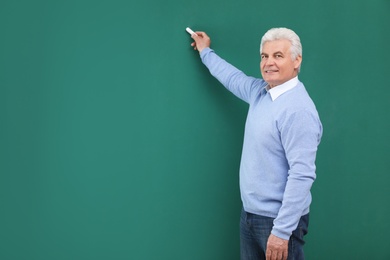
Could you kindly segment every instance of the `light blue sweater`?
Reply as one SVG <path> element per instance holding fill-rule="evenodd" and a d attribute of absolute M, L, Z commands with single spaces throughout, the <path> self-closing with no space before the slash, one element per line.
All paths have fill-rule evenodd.
<path fill-rule="evenodd" d="M 214 76 L 232 93 L 249 104 L 249 109 L 246 122 L 242 155 L 240 169 L 240 189 L 244 210 L 250 213 L 275 218 L 272 234 L 284 239 L 289 239 L 293 230 L 297 227 L 300 217 L 308 213 L 311 200 L 311 195 L 310 191 L 312 184 L 316 177 L 315 157 L 322 134 L 322 126 L 316 109 L 303 84 L 298 81 L 298 85 L 282 94 L 273 101 L 266 88 L 267 84 L 264 80 L 247 76 L 244 73 L 222 59 L 210 48 L 205 48 L 200 54 L 202 61 Z"/>

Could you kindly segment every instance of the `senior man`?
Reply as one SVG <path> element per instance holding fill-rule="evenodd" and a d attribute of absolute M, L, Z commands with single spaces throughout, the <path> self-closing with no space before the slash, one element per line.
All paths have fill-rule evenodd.
<path fill-rule="evenodd" d="M 263 79 L 248 76 L 221 58 L 210 48 L 211 40 L 205 32 L 196 32 L 191 36 L 194 41 L 191 45 L 200 53 L 201 59 L 212 75 L 236 96 L 249 104 L 249 108 L 246 123 L 240 169 L 240 189 L 243 206 L 240 222 L 240 252 L 242 260 L 255 260 L 304 259 L 303 247 L 304 243 L 304 235 L 308 232 L 309 208 L 312 200 L 310 190 L 316 177 L 315 157 L 322 134 L 322 126 L 315 106 L 302 83 L 298 79 L 302 58 L 302 48 L 300 39 L 294 31 L 286 28 L 273 28 L 266 32 L 260 42 L 260 70 Z"/>

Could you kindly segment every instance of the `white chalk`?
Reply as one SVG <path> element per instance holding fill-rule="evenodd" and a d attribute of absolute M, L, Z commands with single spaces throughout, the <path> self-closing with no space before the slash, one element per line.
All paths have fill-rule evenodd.
<path fill-rule="evenodd" d="M 196 33 L 188 27 L 187 26 L 186 31 L 191 35 L 195 34 L 196 36 Z"/>

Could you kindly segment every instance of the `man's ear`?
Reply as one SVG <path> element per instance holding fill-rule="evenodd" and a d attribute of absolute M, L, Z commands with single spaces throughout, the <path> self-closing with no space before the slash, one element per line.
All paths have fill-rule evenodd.
<path fill-rule="evenodd" d="M 299 66 L 300 67 L 302 60 L 302 56 L 300 55 L 298 55 L 294 61 L 294 69 L 298 70 Z"/>

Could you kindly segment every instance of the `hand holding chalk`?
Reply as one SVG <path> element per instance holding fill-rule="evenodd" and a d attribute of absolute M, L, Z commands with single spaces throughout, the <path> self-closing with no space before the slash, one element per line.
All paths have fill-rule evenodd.
<path fill-rule="evenodd" d="M 195 32 L 188 27 L 187 26 L 186 31 L 192 36 L 193 35 L 197 35 Z"/>
<path fill-rule="evenodd" d="M 193 31 L 188 27 L 187 26 L 186 30 L 192 37 L 194 40 L 194 42 L 190 45 L 195 48 L 193 49 L 199 51 L 199 53 L 205 48 L 210 47 L 211 43 L 211 41 L 207 34 L 203 32 L 198 32 L 196 33 Z M 197 37 L 194 37 L 195 36 Z"/>

